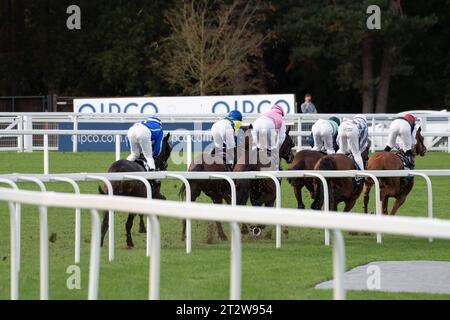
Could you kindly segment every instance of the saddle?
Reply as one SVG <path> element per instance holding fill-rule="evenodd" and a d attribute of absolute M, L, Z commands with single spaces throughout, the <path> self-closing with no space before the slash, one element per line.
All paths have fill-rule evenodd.
<path fill-rule="evenodd" d="M 148 165 L 148 164 L 145 159 L 140 158 L 140 159 L 135 160 L 134 162 L 140 165 L 146 172 L 150 172 L 151 170 L 149 166 Z"/>

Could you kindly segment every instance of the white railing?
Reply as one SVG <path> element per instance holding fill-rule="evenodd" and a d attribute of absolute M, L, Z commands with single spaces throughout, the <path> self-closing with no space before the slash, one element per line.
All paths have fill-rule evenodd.
<path fill-rule="evenodd" d="M 231 191 L 231 203 L 236 204 L 236 187 L 233 180 L 248 179 L 271 179 L 276 185 L 276 199 L 275 204 L 276 208 L 281 208 L 281 188 L 280 181 L 276 178 L 317 178 L 321 181 L 324 192 L 324 203 L 323 208 L 324 212 L 329 212 L 329 192 L 326 178 L 363 177 L 373 179 L 375 187 L 375 212 L 378 217 L 382 215 L 380 196 L 380 187 L 378 179 L 385 177 L 407 177 L 418 176 L 423 177 L 427 185 L 427 217 L 433 220 L 433 203 L 432 184 L 429 177 L 441 177 L 450 176 L 450 170 L 399 170 L 397 171 L 307 171 L 241 172 L 237 173 L 229 172 L 156 172 L 146 173 L 142 172 L 130 173 L 75 173 L 47 175 L 17 174 L 0 175 L 0 183 L 5 183 L 17 190 L 17 182 L 30 181 L 39 184 L 41 190 L 46 191 L 43 183 L 56 182 L 66 182 L 71 184 L 77 195 L 80 189 L 76 182 L 95 181 L 102 181 L 107 187 L 109 196 L 112 197 L 113 193 L 112 181 L 137 180 L 142 181 L 147 189 L 147 199 L 151 199 L 151 187 L 147 180 L 177 179 L 183 183 L 186 189 L 186 201 L 190 203 L 190 184 L 188 180 L 197 180 L 220 179 L 227 181 L 230 185 Z M 80 262 L 80 227 L 81 223 L 80 208 L 75 210 L 75 264 Z M 108 257 L 109 261 L 114 261 L 114 230 L 114 211 L 109 209 L 109 238 Z M 191 238 L 191 221 L 187 218 L 186 241 L 186 252 L 190 253 L 192 249 Z M 281 227 L 277 224 L 276 233 L 276 248 L 281 248 Z M 147 255 L 149 255 L 151 247 L 150 238 L 150 227 L 147 223 Z M 329 230 L 325 228 L 325 245 L 330 245 L 330 237 Z M 16 210 L 16 217 L 20 231 L 20 206 Z M 377 233 L 377 243 L 382 243 L 381 233 Z M 17 240 L 20 251 L 20 236 Z"/>
<path fill-rule="evenodd" d="M 106 135 L 115 136 L 115 160 L 120 160 L 122 136 L 126 136 L 127 132 L 126 130 L 22 130 L 10 131 L 1 132 L 3 136 L 28 136 L 43 135 L 43 170 L 44 174 L 49 174 L 49 152 L 51 148 L 49 146 L 49 136 L 73 136 L 74 146 L 74 150 L 76 150 L 77 138 L 80 135 Z M 192 142 L 194 136 L 211 136 L 211 132 L 209 130 L 203 131 L 198 131 L 178 130 L 172 131 L 170 130 L 166 132 L 173 135 L 186 137 L 186 149 L 187 159 L 186 164 L 188 169 L 191 163 L 193 151 Z M 433 137 L 437 136 L 450 138 L 450 132 L 425 132 L 421 134 L 425 137 Z M 290 136 L 299 138 L 309 136 L 311 132 L 299 131 L 290 132 Z M 369 137 L 388 137 L 388 132 L 369 132 Z M 448 151 L 450 154 L 450 144 L 448 144 Z M 10 151 L 11 147 L 6 150 Z"/>
<path fill-rule="evenodd" d="M 73 123 L 73 131 L 78 131 L 79 123 L 128 123 L 138 121 L 145 119 L 148 116 L 144 114 L 90 114 L 84 113 L 80 114 L 72 113 L 0 113 L 0 120 L 9 121 L 15 121 L 17 124 L 17 131 L 25 130 L 33 128 L 33 122 L 60 123 Z M 446 151 L 450 153 L 450 143 L 439 143 L 439 139 L 449 137 L 450 129 L 450 112 L 430 112 L 428 113 L 418 112 L 417 116 L 425 133 L 427 147 L 431 150 L 438 151 Z M 367 114 L 370 136 L 373 141 L 372 147 L 372 151 L 383 149 L 386 143 L 387 129 L 390 122 L 402 114 Z M 350 114 L 290 114 L 285 117 L 289 124 L 295 124 L 297 132 L 297 150 L 303 149 L 302 137 L 307 136 L 311 133 L 308 127 L 318 119 L 328 118 L 331 116 L 336 116 L 341 118 L 354 116 Z M 175 114 L 167 115 L 162 114 L 158 115 L 164 123 L 178 123 L 213 122 L 224 117 L 224 115 L 215 114 L 207 115 L 191 115 Z M 30 135 L 16 135 L 17 139 L 17 148 L 10 147 L 6 148 L 0 148 L 0 150 L 17 150 L 21 151 L 25 149 L 29 151 L 42 148 L 36 148 L 32 146 Z M 246 115 L 244 120 L 247 124 L 256 119 L 258 115 Z M 73 140 L 73 151 L 77 152 L 77 139 Z M 112 135 L 111 131 L 107 131 L 102 134 Z M 98 134 L 92 130 L 88 134 Z M 190 132 L 191 138 L 196 134 Z M 188 137 L 188 133 L 180 134 Z M 117 134 L 124 135 L 124 133 L 118 133 Z"/>
<path fill-rule="evenodd" d="M 92 221 L 92 233 L 89 272 L 88 299 L 98 299 L 98 293 L 100 254 L 100 224 L 97 210 L 110 210 L 126 212 L 130 211 L 150 217 L 152 228 L 152 241 L 149 276 L 149 299 L 159 299 L 160 261 L 160 229 L 157 216 L 174 218 L 229 222 L 235 231 L 237 223 L 244 223 L 274 225 L 279 224 L 293 227 L 314 228 L 323 228 L 334 230 L 335 238 L 333 250 L 334 299 L 345 299 L 345 291 L 343 283 L 343 276 L 345 269 L 345 253 L 344 242 L 341 231 L 374 232 L 411 236 L 450 239 L 450 222 L 443 220 L 418 218 L 375 216 L 356 214 L 343 215 L 322 213 L 316 211 L 306 210 L 236 207 L 231 210 L 227 206 L 198 204 L 185 204 L 181 210 L 178 202 L 153 200 L 150 207 L 149 200 L 115 196 L 103 202 L 105 196 L 93 195 L 76 195 L 57 193 L 46 193 L 0 189 L 0 200 L 9 203 L 11 226 L 11 299 L 19 299 L 19 274 L 17 262 L 16 223 L 16 204 L 26 204 L 39 206 L 40 211 L 49 207 L 89 209 L 91 213 Z M 231 244 L 230 299 L 241 299 L 241 241 L 239 232 L 233 232 Z M 41 270 L 40 276 L 41 299 L 48 298 L 48 238 L 45 233 L 47 221 L 40 215 L 41 239 L 40 244 Z M 42 272 L 44 268 L 47 272 Z"/>

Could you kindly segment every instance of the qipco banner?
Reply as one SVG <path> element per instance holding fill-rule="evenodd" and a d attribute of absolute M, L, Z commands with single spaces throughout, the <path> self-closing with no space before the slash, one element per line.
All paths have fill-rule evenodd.
<path fill-rule="evenodd" d="M 135 114 L 183 114 L 196 115 L 224 114 L 234 110 L 238 110 L 245 114 L 259 114 L 269 110 L 275 104 L 281 105 L 287 114 L 291 114 L 295 113 L 295 95 L 291 94 L 285 95 L 255 95 L 233 96 L 215 96 L 193 97 L 151 97 L 129 98 L 111 98 L 77 99 L 74 100 L 74 113 L 96 113 Z"/>
<path fill-rule="evenodd" d="M 156 114 L 171 115 L 200 115 L 225 114 L 233 110 L 239 110 L 245 115 L 256 115 L 268 111 L 273 105 L 278 104 L 289 114 L 295 113 L 295 96 L 291 94 L 285 95 L 261 95 L 227 96 L 183 97 L 150 97 L 128 98 L 108 98 L 74 99 L 74 113 L 103 114 L 139 114 L 152 115 Z M 94 135 L 77 136 L 78 151 L 102 151 L 111 152 L 115 150 L 115 137 L 111 135 Z M 85 123 L 81 122 L 77 125 L 79 130 L 127 130 L 133 123 Z M 163 122 L 163 129 L 172 131 L 181 130 L 209 130 L 213 123 L 204 122 L 200 124 L 198 122 L 174 123 Z M 59 151 L 68 152 L 72 150 L 73 142 L 71 136 L 61 136 L 59 140 Z M 211 143 L 211 136 L 194 137 L 203 141 L 194 141 L 194 152 L 199 152 L 201 148 L 206 149 Z M 171 139 L 172 146 L 180 147 L 186 145 L 185 137 L 174 134 Z M 60 123 L 60 129 L 73 129 L 73 123 Z M 122 151 L 128 150 L 126 139 L 122 136 L 121 147 Z"/>

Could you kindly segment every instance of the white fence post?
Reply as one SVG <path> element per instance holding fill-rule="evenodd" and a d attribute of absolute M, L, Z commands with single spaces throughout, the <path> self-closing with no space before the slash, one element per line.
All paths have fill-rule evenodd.
<path fill-rule="evenodd" d="M 341 230 L 335 230 L 334 233 L 333 258 L 333 266 L 334 288 L 334 300 L 345 300 L 346 297 L 345 292 L 344 282 L 345 262 L 345 248 L 344 241 Z"/>
<path fill-rule="evenodd" d="M 77 153 L 78 151 L 78 135 L 72 135 L 72 145 L 73 153 Z M 77 131 L 78 129 L 78 118 L 75 114 L 73 117 L 73 131 Z"/>
<path fill-rule="evenodd" d="M 152 231 L 151 254 L 150 262 L 149 279 L 149 300 L 159 300 L 160 273 L 160 227 L 159 222 L 156 216 L 152 215 L 150 217 L 151 221 Z"/>
<path fill-rule="evenodd" d="M 121 135 L 115 135 L 115 160 L 117 161 L 121 159 Z"/>
<path fill-rule="evenodd" d="M 269 178 L 274 182 L 276 189 L 276 208 L 279 209 L 281 208 L 281 188 L 280 183 L 277 177 L 272 174 L 268 173 L 257 173 L 256 176 L 259 177 L 264 177 Z M 281 225 L 277 224 L 276 227 L 276 247 L 277 249 L 281 248 Z"/>
<path fill-rule="evenodd" d="M 187 170 L 189 170 L 189 168 L 192 162 L 192 136 L 193 135 L 189 134 L 186 136 L 187 152 Z"/>
<path fill-rule="evenodd" d="M 44 174 L 49 174 L 49 147 L 48 138 L 48 134 L 44 134 L 43 139 L 43 144 L 44 162 Z"/>
<path fill-rule="evenodd" d="M 178 174 L 168 174 L 165 176 L 177 179 L 179 179 L 184 184 L 185 188 L 185 199 L 186 203 L 190 203 L 191 201 L 191 189 L 189 181 L 184 177 Z M 189 254 L 192 252 L 192 223 L 191 219 L 186 219 L 186 240 L 185 238 L 186 244 L 186 253 Z"/>
<path fill-rule="evenodd" d="M 409 173 L 410 176 L 418 176 L 422 177 L 425 181 L 427 185 L 427 197 L 428 201 L 427 204 L 428 215 L 429 219 L 433 219 L 433 203 L 432 184 L 431 179 L 425 174 L 417 172 L 411 171 Z M 429 238 L 429 242 L 433 242 L 433 238 Z"/>
<path fill-rule="evenodd" d="M 24 149 L 24 152 L 32 152 L 33 150 L 33 136 L 31 135 L 24 135 L 24 141 L 23 145 Z M 30 116 L 24 116 L 23 118 L 23 122 L 24 130 L 26 131 L 30 131 L 33 129 L 32 126 L 32 117 Z"/>
<path fill-rule="evenodd" d="M 40 240 L 40 300 L 48 300 L 48 226 L 47 207 L 43 206 L 39 206 Z M 43 182 L 37 178 L 31 177 L 24 177 L 19 177 L 19 180 L 27 182 L 32 182 L 38 185 L 41 192 L 46 192 L 46 188 Z"/>
<path fill-rule="evenodd" d="M 135 180 L 139 181 L 143 183 L 146 189 L 146 196 L 148 200 L 152 200 L 152 189 L 150 184 L 148 180 L 140 176 L 130 175 L 128 175 L 124 177 L 126 179 Z M 149 216 L 147 216 L 146 219 L 147 224 L 146 229 L 146 254 L 148 258 L 150 256 L 151 246 L 151 222 Z"/>
<path fill-rule="evenodd" d="M 101 231 L 100 226 L 100 220 L 98 212 L 96 209 L 91 209 L 91 246 L 90 251 L 89 274 L 88 296 L 88 300 L 97 300 L 98 298 L 99 275 L 100 265 L 100 235 Z"/>
<path fill-rule="evenodd" d="M 242 258 L 241 239 L 241 235 L 239 227 L 237 222 L 230 222 L 231 238 L 231 252 L 230 285 L 230 300 L 240 300 L 241 296 L 241 262 Z M 234 207 L 236 206 L 236 186 L 234 181 L 229 177 L 225 175 L 216 174 L 211 176 L 212 177 L 220 178 L 225 180 L 229 183 L 230 187 L 231 197 L 231 206 Z"/>
<path fill-rule="evenodd" d="M 323 187 L 324 208 L 324 212 L 329 213 L 330 213 L 329 204 L 329 191 L 327 181 L 322 175 L 314 173 L 306 173 L 303 175 L 307 176 L 314 177 L 321 180 L 321 183 Z M 324 242 L 326 246 L 330 246 L 330 231 L 327 229 L 325 229 L 324 234 Z"/>
<path fill-rule="evenodd" d="M 108 226 L 109 224 L 108 233 L 108 250 L 108 257 L 110 263 L 114 260 L 114 245 L 115 247 L 114 238 L 115 225 L 114 222 L 114 212 L 113 210 L 109 210 L 108 215 Z M 108 189 L 108 196 L 111 197 L 115 194 L 114 193 L 113 187 L 110 181 L 104 177 L 100 176 L 87 176 L 86 179 L 89 180 L 100 181 L 104 183 L 107 187 Z"/>
<path fill-rule="evenodd" d="M 10 250 L 11 257 L 10 270 L 11 275 L 10 278 L 10 300 L 19 300 L 19 273 L 17 261 L 18 250 L 17 243 L 17 231 L 16 210 L 16 206 L 11 202 L 9 202 L 10 220 L 10 243 L 11 241 Z"/>
<path fill-rule="evenodd" d="M 75 211 L 75 247 L 74 260 L 75 264 L 79 264 L 80 262 L 81 240 L 81 212 L 80 208 L 76 208 Z M 49 179 L 50 181 L 61 182 L 67 183 L 71 185 L 74 190 L 74 193 L 78 195 L 80 194 L 80 190 L 79 186 L 73 179 L 62 177 L 55 177 Z"/>

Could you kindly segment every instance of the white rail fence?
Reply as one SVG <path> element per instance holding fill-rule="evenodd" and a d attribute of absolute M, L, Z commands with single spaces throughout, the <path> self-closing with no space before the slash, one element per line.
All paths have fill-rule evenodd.
<path fill-rule="evenodd" d="M 151 200 L 152 192 L 149 180 L 177 179 L 184 184 L 186 191 L 186 203 L 190 202 L 190 180 L 222 179 L 229 183 L 231 192 L 231 204 L 236 205 L 236 186 L 234 180 L 247 179 L 271 179 L 276 185 L 276 200 L 275 205 L 277 209 L 281 208 L 281 185 L 278 178 L 316 178 L 321 181 L 324 193 L 324 199 L 323 212 L 329 212 L 329 192 L 326 178 L 363 177 L 372 179 L 375 184 L 375 212 L 377 216 L 382 216 L 380 196 L 379 178 L 388 177 L 413 177 L 418 176 L 424 178 L 427 185 L 427 217 L 433 220 L 433 200 L 432 185 L 430 177 L 445 177 L 450 176 L 450 170 L 425 170 L 403 171 L 302 171 L 246 172 L 235 173 L 229 172 L 160 172 L 145 173 L 141 172 L 133 173 L 86 173 L 76 174 L 30 175 L 16 174 L 0 175 L 0 183 L 6 184 L 18 191 L 17 182 L 32 182 L 38 185 L 42 192 L 46 191 L 44 183 L 57 182 L 69 183 L 73 188 L 76 195 L 80 193 L 78 182 L 97 181 L 104 183 L 108 190 L 108 196 L 113 199 L 113 188 L 111 182 L 115 181 L 134 180 L 143 182 L 147 191 L 147 200 Z M 75 212 L 75 263 L 80 263 L 81 232 L 80 228 L 81 220 L 80 207 L 76 207 Z M 108 209 L 109 228 L 108 257 L 109 261 L 114 261 L 114 210 Z M 17 228 L 18 263 L 20 268 L 20 228 L 21 214 L 20 203 L 16 203 L 15 208 L 15 217 Z M 191 220 L 187 218 L 186 239 L 186 250 L 188 254 L 192 252 Z M 151 249 L 151 228 L 148 217 L 147 222 L 147 235 L 146 252 L 149 257 Z M 281 248 L 281 224 L 276 224 L 276 248 Z M 325 245 L 330 245 L 330 235 L 329 230 L 325 228 Z M 381 233 L 377 233 L 377 244 L 382 242 Z M 42 209 L 41 214 L 46 217 L 46 211 Z M 429 238 L 430 243 L 433 238 Z"/>
<path fill-rule="evenodd" d="M 22 151 L 41 150 L 45 147 L 33 147 L 31 134 L 20 134 L 21 131 L 29 131 L 34 128 L 33 123 L 44 123 L 48 124 L 73 123 L 73 132 L 78 132 L 79 124 L 86 123 L 129 123 L 145 119 L 148 115 L 112 114 L 87 114 L 65 113 L 0 113 L 0 123 L 11 124 L 9 130 L 0 130 L 0 138 L 4 136 L 17 137 L 17 145 L 0 148 L 0 150 L 11 150 Z M 450 152 L 450 145 L 448 141 L 450 134 L 450 112 L 431 112 L 427 113 L 417 112 L 417 116 L 425 133 L 425 143 L 430 150 Z M 383 149 L 386 143 L 387 129 L 390 122 L 402 114 L 368 114 L 369 134 L 373 142 L 372 151 Z M 353 116 L 349 114 L 294 114 L 286 116 L 287 122 L 296 127 L 297 145 L 298 150 L 303 148 L 302 138 L 310 134 L 310 127 L 316 120 L 337 116 L 341 118 Z M 164 123 L 190 123 L 213 122 L 221 118 L 225 115 L 164 115 L 159 115 Z M 78 146 L 78 135 L 91 135 L 104 134 L 108 136 L 117 135 L 122 136 L 127 133 L 110 131 L 98 133 L 91 129 L 88 133 L 71 133 L 73 140 L 73 152 L 77 152 Z M 177 130 L 176 135 L 185 137 L 187 141 L 192 142 L 192 137 L 200 135 L 208 135 L 208 131 L 199 131 L 202 133 L 187 132 L 179 134 Z M 249 123 L 255 119 L 258 115 L 245 115 L 245 122 Z M 50 135 L 54 137 L 59 130 L 54 130 Z M 50 149 L 56 149 L 53 142 Z M 11 129 L 16 126 L 16 130 Z"/>
<path fill-rule="evenodd" d="M 49 146 L 49 135 L 61 136 L 66 135 L 75 136 L 74 143 L 78 142 L 76 138 L 79 135 L 110 135 L 115 136 L 115 160 L 119 160 L 121 157 L 121 142 L 122 136 L 126 136 L 127 132 L 126 130 L 25 130 L 20 131 L 8 131 L 1 133 L 5 136 L 30 136 L 43 135 L 43 170 L 44 174 L 49 174 L 49 152 L 51 149 Z M 179 130 L 175 131 L 166 131 L 174 135 L 186 137 L 186 152 L 187 158 L 186 164 L 188 169 L 192 161 L 193 152 L 192 143 L 194 136 L 209 136 L 211 135 L 210 131 L 196 131 Z M 423 134 L 423 136 L 428 137 L 441 136 L 450 138 L 450 132 L 428 132 Z M 300 137 L 309 136 L 309 132 L 291 132 L 290 135 L 294 137 Z M 377 133 L 371 133 L 370 136 L 377 136 L 384 137 L 388 136 L 388 132 L 379 132 Z M 448 151 L 450 154 L 450 143 L 449 145 Z"/>
<path fill-rule="evenodd" d="M 142 199 L 114 196 L 104 202 L 104 196 L 96 195 L 84 195 L 11 190 L 0 188 L 0 201 L 8 201 L 10 213 L 11 243 L 11 299 L 19 299 L 19 275 L 16 214 L 17 204 L 38 205 L 40 213 L 40 299 L 48 299 L 48 237 L 46 216 L 42 213 L 49 207 L 89 209 L 91 213 L 91 243 L 89 269 L 88 299 L 98 299 L 100 262 L 100 222 L 97 210 L 110 210 L 126 212 L 131 208 L 135 213 L 146 215 L 151 220 L 152 240 L 149 273 L 149 299 L 159 299 L 160 275 L 160 228 L 157 216 L 174 218 L 229 222 L 232 229 L 230 273 L 230 299 L 241 299 L 241 240 L 237 223 L 263 224 L 270 225 L 282 224 L 293 227 L 312 228 L 325 228 L 334 231 L 333 260 L 334 299 L 345 299 L 345 290 L 343 284 L 343 276 L 345 269 L 345 249 L 342 231 L 374 232 L 421 237 L 428 237 L 450 239 L 450 221 L 419 218 L 375 216 L 356 214 L 348 214 L 344 215 L 323 213 L 307 210 L 237 207 L 230 211 L 228 206 L 197 204 L 186 204 L 181 211 L 178 202 Z"/>

